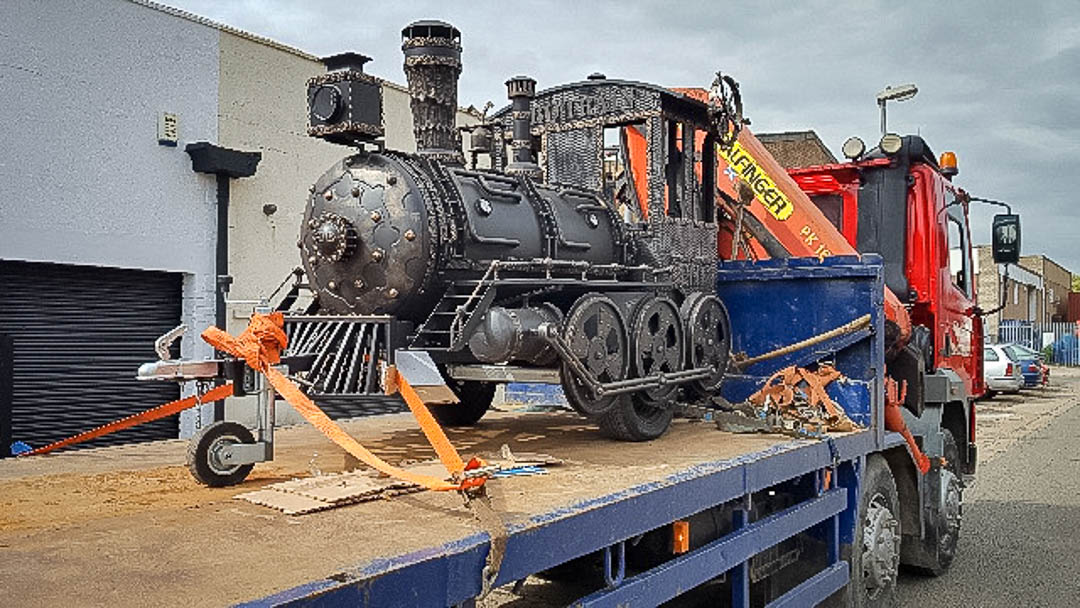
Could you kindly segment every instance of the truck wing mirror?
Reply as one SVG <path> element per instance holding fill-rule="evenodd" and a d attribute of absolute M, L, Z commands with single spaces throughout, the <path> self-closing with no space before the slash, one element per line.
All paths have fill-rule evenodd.
<path fill-rule="evenodd" d="M 1010 213 L 1008 214 L 998 214 L 994 216 L 992 226 L 992 245 L 993 259 L 996 264 L 1019 263 L 1021 240 L 1020 215 Z"/>

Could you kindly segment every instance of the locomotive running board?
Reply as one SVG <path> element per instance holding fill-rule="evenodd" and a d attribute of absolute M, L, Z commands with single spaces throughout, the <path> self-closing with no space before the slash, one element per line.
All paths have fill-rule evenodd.
<path fill-rule="evenodd" d="M 464 364 L 447 364 L 447 376 L 456 380 L 471 381 L 533 383 L 542 384 L 560 384 L 560 374 L 558 368 L 536 368 L 506 365 Z"/>

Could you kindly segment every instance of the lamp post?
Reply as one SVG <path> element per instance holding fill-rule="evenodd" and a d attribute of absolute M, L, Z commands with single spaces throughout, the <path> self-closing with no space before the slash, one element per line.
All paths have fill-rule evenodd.
<path fill-rule="evenodd" d="M 880 114 L 881 132 L 883 136 L 887 133 L 886 118 L 886 103 L 889 101 L 895 101 L 899 102 L 908 100 L 912 98 L 917 94 L 918 90 L 915 84 L 903 84 L 905 85 L 889 86 L 877 94 L 876 98 L 880 109 Z"/>

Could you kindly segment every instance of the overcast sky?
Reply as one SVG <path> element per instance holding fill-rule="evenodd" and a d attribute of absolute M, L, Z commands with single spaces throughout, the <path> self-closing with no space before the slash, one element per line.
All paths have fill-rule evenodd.
<path fill-rule="evenodd" d="M 960 161 L 958 183 L 974 195 L 1009 202 L 1023 215 L 1024 254 L 1042 253 L 1080 274 L 1080 43 L 1080 2 L 745 2 L 635 2 L 625 1 L 507 2 L 292 0 L 168 0 L 168 4 L 320 55 L 352 50 L 374 57 L 368 71 L 403 84 L 400 29 L 412 20 L 430 17 L 449 21 L 461 30 L 464 50 L 459 103 L 480 107 L 490 99 L 500 108 L 505 102 L 504 80 L 515 74 L 531 75 L 542 89 L 601 71 L 610 77 L 646 81 L 667 86 L 707 86 L 718 68 L 740 80 L 747 115 L 756 132 L 814 129 L 837 156 L 844 138 L 858 134 L 872 147 L 880 135 L 875 94 L 889 84 L 916 83 L 920 92 L 913 100 L 889 105 L 889 131 L 922 134 L 936 153 L 953 150 Z M 991 208 L 973 212 L 972 232 L 976 243 L 988 242 Z"/>

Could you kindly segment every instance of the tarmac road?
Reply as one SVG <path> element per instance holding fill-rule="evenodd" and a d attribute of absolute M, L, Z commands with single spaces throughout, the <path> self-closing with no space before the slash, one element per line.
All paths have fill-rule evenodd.
<path fill-rule="evenodd" d="M 1080 377 L 1076 372 L 1055 368 L 1057 386 L 1046 392 L 1036 390 L 977 403 L 977 412 L 984 415 L 976 434 L 991 449 L 987 459 L 981 453 L 975 486 L 966 490 L 958 557 L 949 572 L 937 579 L 902 573 L 900 581 L 900 605 L 906 607 L 947 606 L 951 607 L 1042 606 L 1080 607 Z"/>

